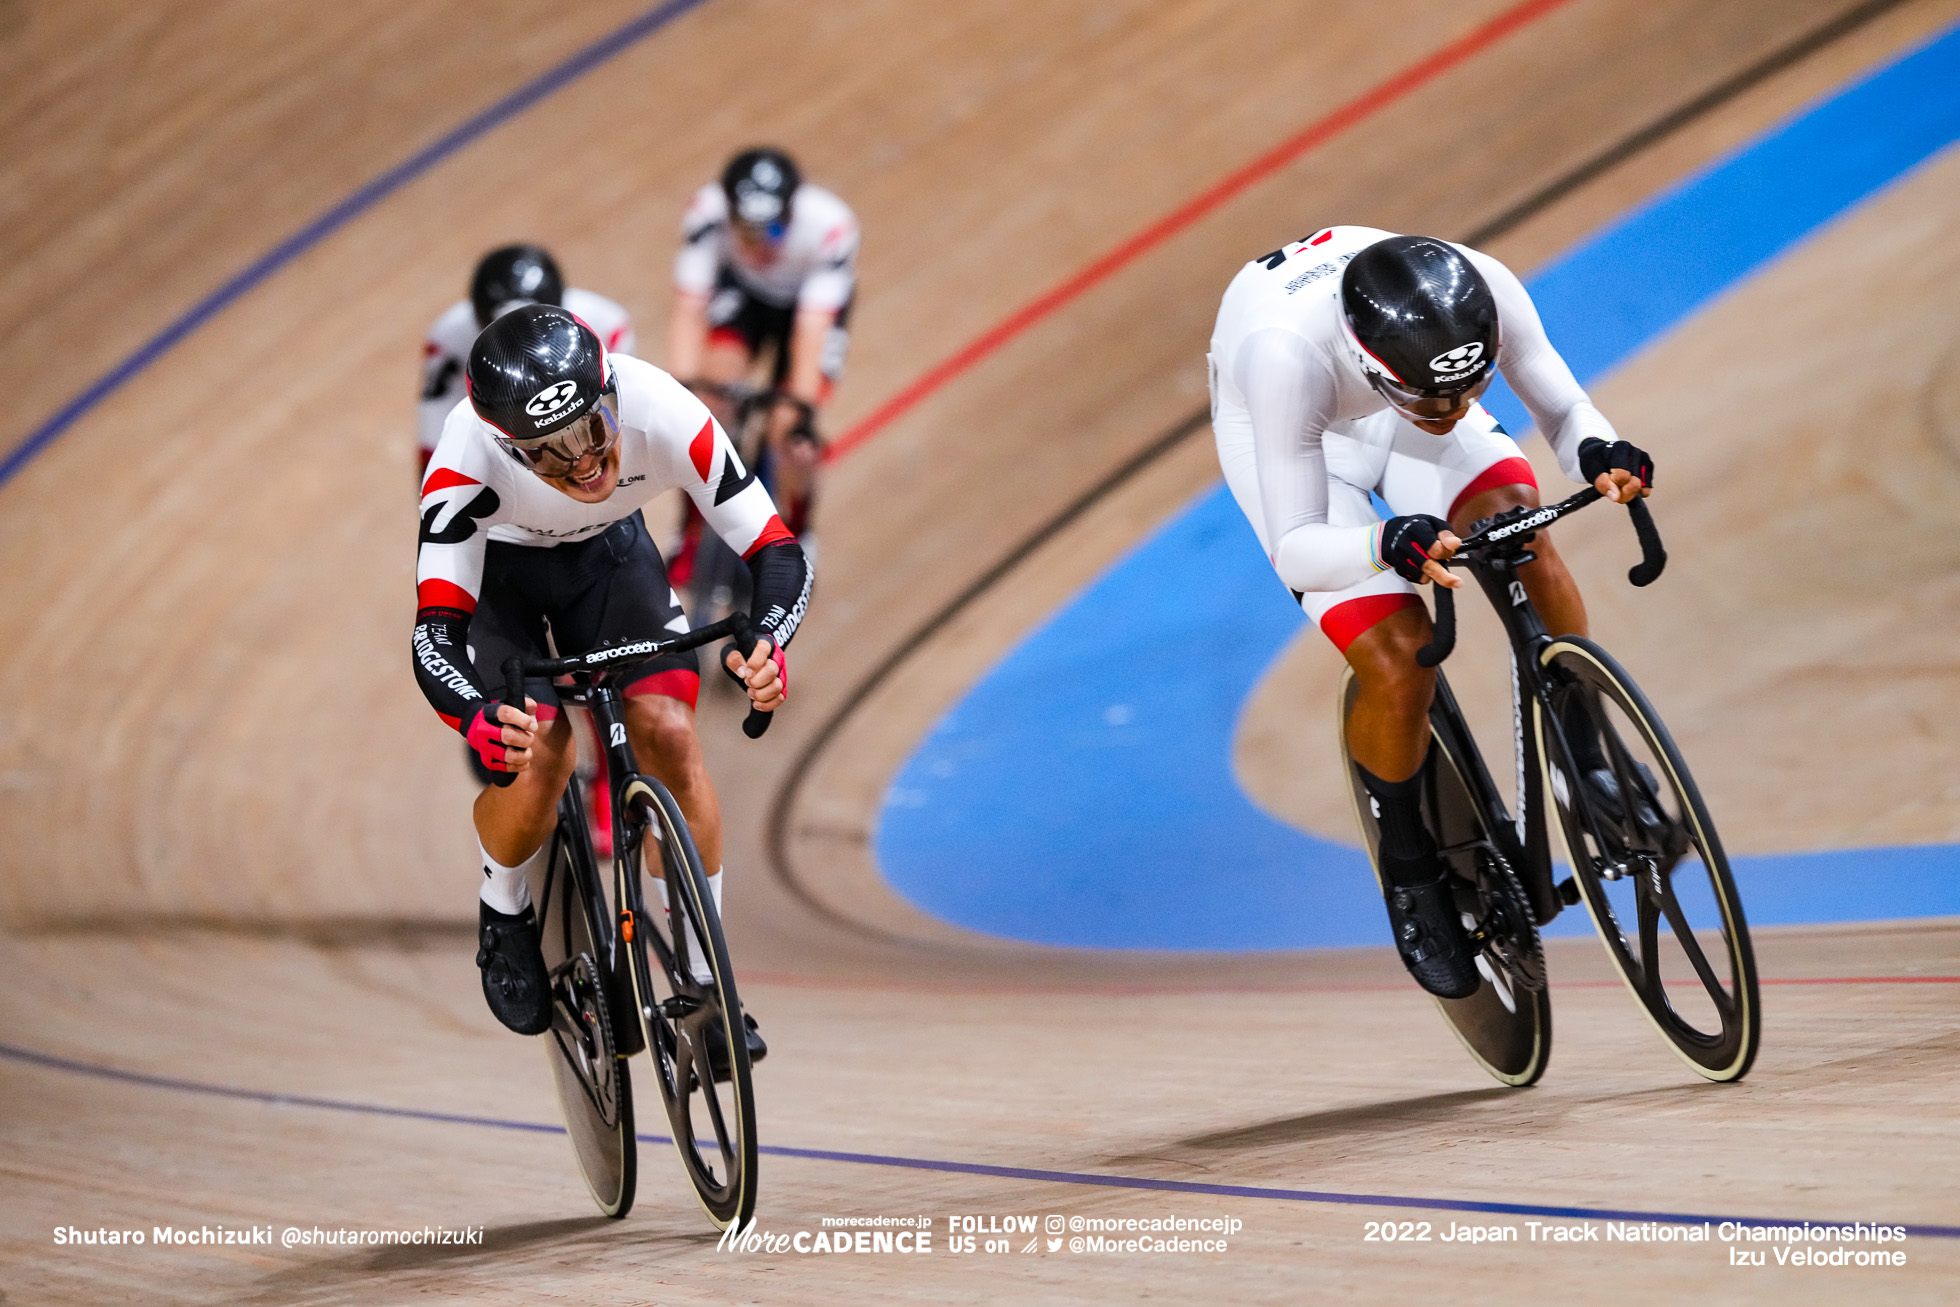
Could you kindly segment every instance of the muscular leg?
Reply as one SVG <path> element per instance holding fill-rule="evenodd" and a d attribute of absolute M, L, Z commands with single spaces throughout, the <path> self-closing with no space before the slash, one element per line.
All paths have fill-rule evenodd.
<path fill-rule="evenodd" d="M 1347 721 L 1348 748 L 1357 763 L 1385 781 L 1402 781 L 1415 774 L 1427 753 L 1429 733 L 1427 714 L 1434 693 L 1435 673 L 1416 664 L 1415 652 L 1432 639 L 1431 623 L 1425 609 L 1413 605 L 1394 612 L 1355 638 L 1344 651 L 1357 679 L 1357 694 Z"/>
<path fill-rule="evenodd" d="M 1346 725 L 1349 745 L 1376 813 L 1377 865 L 1386 889 L 1386 904 L 1399 956 L 1420 985 L 1443 998 L 1463 998 L 1477 990 L 1479 979 L 1445 866 L 1438 858 L 1434 838 L 1422 819 L 1420 770 L 1429 750 L 1427 711 L 1434 693 L 1435 673 L 1416 664 L 1414 653 L 1431 638 L 1431 625 L 1425 609 L 1412 605 L 1395 610 L 1351 640 L 1344 652 L 1355 672 L 1358 691 Z"/>
<path fill-rule="evenodd" d="M 640 766 L 670 790 L 686 818 L 706 873 L 713 876 L 722 866 L 722 826 L 718 798 L 709 777 L 695 731 L 692 709 L 684 702 L 658 693 L 627 698 L 625 706 L 627 733 Z"/>
<path fill-rule="evenodd" d="M 1517 574 L 1550 633 L 1554 635 L 1589 635 L 1588 621 L 1583 599 L 1548 532 L 1540 530 L 1530 547 L 1537 560 L 1518 568 Z M 1535 486 L 1515 484 L 1484 491 L 1459 504 L 1450 524 L 1459 535 L 1466 534 L 1474 522 L 1516 506 L 1538 506 L 1541 500 Z"/>
<path fill-rule="evenodd" d="M 479 795 L 474 807 L 475 825 L 485 852 L 507 867 L 517 867 L 541 848 L 555 825 L 557 803 L 572 772 L 577 757 L 570 722 L 562 715 L 540 725 L 530 764 L 508 787 L 489 786 Z"/>

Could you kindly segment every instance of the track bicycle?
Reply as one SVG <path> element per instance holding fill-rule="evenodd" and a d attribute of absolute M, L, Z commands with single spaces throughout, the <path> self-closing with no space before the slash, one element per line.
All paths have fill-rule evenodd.
<path fill-rule="evenodd" d="M 677 636 L 619 643 L 574 657 L 506 660 L 504 702 L 523 707 L 526 677 L 564 678 L 558 697 L 591 713 L 607 753 L 612 801 L 613 879 L 610 903 L 598 867 L 577 782 L 566 785 L 541 879 L 531 886 L 554 1001 L 547 1056 L 578 1164 L 598 1207 L 609 1217 L 624 1217 L 634 1202 L 637 1167 L 629 1057 L 648 1049 L 678 1152 L 698 1198 L 717 1228 L 745 1224 L 755 1211 L 758 1150 L 754 1096 L 746 1033 L 725 937 L 694 842 L 677 803 L 658 779 L 639 772 L 625 729 L 620 687 L 627 673 L 651 659 L 731 637 L 746 653 L 756 642 L 746 613 Z M 645 885 L 651 875 L 665 885 L 667 911 L 648 911 Z M 766 731 L 771 716 L 751 709 L 742 729 L 752 739 Z"/>
<path fill-rule="evenodd" d="M 1482 980 L 1476 992 L 1463 999 L 1434 999 L 1469 1054 L 1503 1084 L 1528 1086 L 1543 1074 L 1551 1049 L 1551 1013 L 1540 930 L 1566 906 L 1584 901 L 1614 968 L 1665 1041 L 1697 1074 L 1714 1081 L 1736 1081 L 1748 1071 L 1761 1033 L 1758 979 L 1743 910 L 1719 837 L 1687 767 L 1661 719 L 1633 680 L 1603 648 L 1583 636 L 1550 636 L 1515 571 L 1536 556 L 1527 548 L 1536 531 L 1604 497 L 1590 486 L 1554 505 L 1514 508 L 1478 523 L 1445 566 L 1467 566 L 1498 613 L 1510 642 L 1517 811 L 1507 809 L 1441 669 L 1429 715 L 1434 746 L 1424 772 L 1422 808 L 1449 874 Z M 1643 499 L 1628 505 L 1644 557 L 1627 575 L 1637 587 L 1653 583 L 1667 558 Z M 1423 667 L 1438 667 L 1456 645 L 1454 592 L 1437 585 L 1433 642 L 1416 654 Z M 1348 758 L 1356 815 L 1379 881 L 1377 831 L 1359 774 Z M 1605 766 L 1587 769 L 1575 764 L 1576 731 L 1591 732 Z M 1357 691 L 1350 669 L 1343 678 L 1337 732 L 1346 757 L 1346 718 Z M 1555 824 L 1572 874 L 1555 884 L 1549 826 Z"/>

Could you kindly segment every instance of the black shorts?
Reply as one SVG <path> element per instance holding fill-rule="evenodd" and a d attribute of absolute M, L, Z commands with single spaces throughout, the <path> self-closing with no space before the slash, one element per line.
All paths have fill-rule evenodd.
<path fill-rule="evenodd" d="M 771 387 L 782 387 L 788 375 L 790 342 L 797 308 L 774 306 L 756 298 L 724 267 L 720 272 L 707 311 L 711 340 L 719 336 L 741 343 L 752 357 L 760 354 L 765 347 L 774 347 Z M 838 310 L 824 344 L 819 371 L 833 386 L 841 376 L 849 342 L 849 319 L 854 296 Z"/>
<path fill-rule="evenodd" d="M 469 657 L 491 696 L 502 695 L 502 661 L 513 655 L 532 658 L 581 654 L 604 642 L 659 638 L 689 629 L 641 513 L 637 512 L 590 539 L 546 548 L 492 541 L 487 546 L 483 581 L 468 633 Z M 628 696 L 660 694 L 695 705 L 700 677 L 694 650 L 649 660 L 622 691 Z M 560 702 L 549 681 L 540 678 L 527 680 L 526 693 L 540 705 L 540 716 L 558 716 Z"/>

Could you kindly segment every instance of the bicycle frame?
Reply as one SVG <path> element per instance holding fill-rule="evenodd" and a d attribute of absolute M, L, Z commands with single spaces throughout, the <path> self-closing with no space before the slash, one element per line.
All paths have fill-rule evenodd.
<path fill-rule="evenodd" d="M 595 871 L 593 890 L 602 919 L 614 923 L 606 941 L 607 1002 L 620 1019 L 615 1038 L 623 1055 L 634 1056 L 645 1047 L 631 971 L 621 946 L 634 939 L 637 923 L 647 918 L 640 878 L 631 874 L 648 825 L 631 817 L 632 807 L 624 799 L 633 783 L 655 783 L 641 775 L 625 730 L 623 698 L 614 687 L 603 685 L 561 690 L 562 700 L 590 711 L 605 751 L 612 804 L 613 848 L 612 902 L 610 912 Z M 584 832 L 586 825 L 577 785 L 569 785 L 560 807 L 568 809 L 566 828 Z M 656 929 L 645 936 L 664 967 L 672 961 L 665 940 Z"/>
<path fill-rule="evenodd" d="M 1542 750 L 1548 741 L 1556 751 L 1555 770 L 1569 777 L 1573 771 L 1563 732 L 1551 701 L 1552 684 L 1542 666 L 1542 654 L 1553 641 L 1516 570 L 1537 557 L 1527 548 L 1532 532 L 1605 497 L 1590 487 L 1554 505 L 1513 509 L 1489 519 L 1462 542 L 1459 560 L 1470 569 L 1503 624 L 1510 647 L 1517 810 L 1514 815 L 1505 805 L 1466 727 L 1452 691 L 1439 670 L 1430 716 L 1432 727 L 1467 768 L 1465 779 L 1525 888 L 1538 926 L 1548 924 L 1566 904 L 1552 878 L 1552 852 L 1543 796 L 1536 792 L 1535 779 L 1546 772 Z M 1643 501 L 1636 499 L 1629 506 L 1644 557 L 1628 574 L 1634 585 L 1646 586 L 1660 575 L 1666 557 Z M 1438 586 L 1434 643 L 1417 653 L 1421 665 L 1435 668 L 1453 649 L 1455 638 L 1453 593 Z"/>
<path fill-rule="evenodd" d="M 1539 655 L 1552 639 L 1514 571 L 1533 557 L 1527 550 L 1514 558 L 1479 561 L 1470 568 L 1497 612 L 1510 642 L 1511 687 L 1517 806 L 1515 814 L 1508 809 L 1464 724 L 1463 714 L 1446 679 L 1439 671 L 1430 722 L 1455 756 L 1466 764 L 1464 780 L 1485 813 L 1487 825 L 1526 889 L 1537 924 L 1546 925 L 1564 906 L 1553 883 L 1550 839 L 1544 805 L 1532 782 L 1541 772 L 1540 722 L 1551 718 L 1550 688 L 1540 667 Z"/>
<path fill-rule="evenodd" d="M 694 648 L 728 635 L 744 648 L 752 648 L 756 639 L 745 614 L 737 614 L 674 639 L 637 642 L 569 658 L 534 660 L 511 658 L 504 664 L 506 704 L 522 705 L 524 675 L 573 675 L 575 684 L 559 687 L 560 701 L 591 711 L 609 766 L 614 855 L 612 901 L 609 906 L 588 839 L 573 839 L 570 853 L 584 880 L 597 920 L 613 923 L 602 942 L 607 1002 L 621 1028 L 613 1033 L 620 1055 L 631 1056 L 645 1049 L 639 1004 L 622 943 L 632 941 L 636 924 L 647 916 L 639 878 L 631 874 L 649 823 L 628 821 L 634 805 L 627 801 L 632 785 L 658 786 L 658 780 L 641 775 L 626 731 L 623 696 L 617 687 L 599 677 L 607 671 L 631 665 L 670 649 Z M 560 830 L 586 831 L 587 827 L 577 784 L 568 784 L 559 800 Z M 659 929 L 645 934 L 662 968 L 672 968 L 672 953 Z M 770 715 L 751 709 L 743 725 L 744 734 L 757 739 L 769 726 Z M 552 885 L 547 873 L 547 896 Z"/>

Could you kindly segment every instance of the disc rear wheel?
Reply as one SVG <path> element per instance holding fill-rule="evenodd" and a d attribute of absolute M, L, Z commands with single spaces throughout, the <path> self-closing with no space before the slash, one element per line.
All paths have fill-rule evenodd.
<path fill-rule="evenodd" d="M 1432 997 L 1453 1032 L 1473 1058 L 1501 1083 L 1519 1087 L 1533 1084 L 1545 1071 L 1551 1050 L 1551 1014 L 1542 949 L 1525 894 L 1466 778 L 1481 765 L 1475 762 L 1446 684 L 1439 672 L 1432 730 L 1435 745 L 1423 793 L 1424 816 L 1451 876 L 1465 928 L 1478 932 L 1476 962 L 1482 981 L 1475 993 L 1461 1000 Z M 1350 759 L 1349 771 L 1358 824 L 1380 883 L 1376 827 L 1367 793 Z M 1350 671 L 1343 679 L 1339 739 L 1346 755 L 1346 718 L 1357 689 Z"/>
<path fill-rule="evenodd" d="M 596 883 L 584 837 L 583 815 L 575 796 L 567 795 L 542 886 L 534 888 L 544 959 L 552 979 L 553 1011 L 551 1028 L 542 1039 L 576 1158 L 596 1204 L 606 1216 L 622 1217 L 632 1208 L 636 1178 L 636 1152 L 629 1071 L 618 1051 L 606 980 L 609 958 L 602 923 L 603 901 L 595 901 Z"/>

